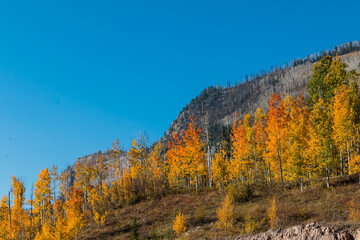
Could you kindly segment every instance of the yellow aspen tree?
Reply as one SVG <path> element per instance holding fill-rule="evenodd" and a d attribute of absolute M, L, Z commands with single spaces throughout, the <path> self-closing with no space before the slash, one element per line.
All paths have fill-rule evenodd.
<path fill-rule="evenodd" d="M 0 239 L 10 239 L 10 214 L 9 216 L 10 210 L 8 202 L 9 201 L 7 195 L 5 195 L 1 198 L 0 207 Z"/>
<path fill-rule="evenodd" d="M 103 183 L 107 177 L 109 173 L 109 168 L 107 160 L 106 155 L 102 153 L 98 154 L 97 154 L 95 158 L 96 160 L 92 167 L 93 177 L 94 181 L 95 179 L 95 184 L 98 189 L 101 195 L 102 185 Z"/>
<path fill-rule="evenodd" d="M 338 88 L 336 92 L 332 106 L 333 128 L 334 133 L 332 136 L 336 145 L 339 150 L 340 154 L 340 160 L 341 168 L 342 172 L 346 172 L 346 168 L 348 168 L 350 173 L 354 173 L 358 170 L 360 166 L 354 165 L 352 160 L 353 159 L 352 143 L 355 138 L 355 133 L 356 128 L 355 123 L 355 113 L 353 107 L 352 93 L 349 87 L 344 85 Z M 346 165 L 344 159 L 346 158 Z M 353 168 L 356 171 L 352 171 Z"/>
<path fill-rule="evenodd" d="M 51 182 L 50 176 L 49 172 L 47 168 L 46 168 L 42 170 L 38 176 L 38 180 L 35 184 L 34 194 L 35 198 L 34 207 L 34 224 L 37 230 L 37 232 L 40 232 L 42 227 L 46 221 L 49 221 L 51 216 L 51 212 L 52 206 L 51 207 L 52 194 L 50 182 Z"/>
<path fill-rule="evenodd" d="M 254 179 L 258 182 L 258 173 L 259 169 L 258 162 L 258 158 L 256 152 L 255 132 L 252 125 L 251 120 L 251 115 L 247 113 L 244 117 L 243 122 L 245 132 L 245 136 L 247 144 L 246 155 L 245 157 L 248 159 L 249 165 L 248 179 L 249 183 Z"/>
<path fill-rule="evenodd" d="M 53 209 L 55 218 L 54 229 L 54 235 L 53 233 L 54 239 L 59 240 L 66 239 L 68 235 L 67 231 L 67 227 L 65 215 L 64 204 L 62 200 L 58 199 L 57 199 L 53 205 Z"/>
<path fill-rule="evenodd" d="M 207 175 L 208 171 L 207 170 L 205 154 L 204 149 L 204 144 L 200 138 L 201 132 L 201 128 L 198 128 L 196 124 L 195 119 L 191 119 L 191 121 L 188 126 L 188 127 L 184 133 L 183 137 L 184 149 L 184 159 L 188 167 L 189 175 L 191 179 L 190 183 L 194 182 L 196 190 L 198 190 L 199 180 Z"/>
<path fill-rule="evenodd" d="M 50 223 L 46 222 L 45 222 L 42 227 L 41 233 L 40 231 L 37 235 L 36 235 L 34 240 L 53 240 L 55 238 L 53 233 L 54 231 Z"/>
<path fill-rule="evenodd" d="M 153 150 L 151 151 L 149 161 L 149 170 L 152 181 L 154 195 L 158 189 L 157 190 L 158 185 L 156 184 L 160 182 L 161 178 L 164 174 L 164 163 L 163 163 L 161 155 L 163 150 L 163 144 L 160 142 L 158 142 L 155 146 Z"/>
<path fill-rule="evenodd" d="M 296 100 L 292 97 L 288 96 L 282 101 L 284 110 L 285 119 L 284 126 L 284 138 L 286 138 L 284 142 L 285 144 L 284 155 L 287 160 L 284 167 L 286 174 L 286 180 L 299 180 L 301 181 L 308 171 L 308 164 L 306 160 L 306 154 L 308 135 L 308 112 L 305 100 L 300 94 Z"/>
<path fill-rule="evenodd" d="M 27 231 L 29 220 L 27 215 L 24 209 L 25 199 L 25 188 L 23 182 L 18 179 L 14 176 L 12 178 L 12 186 L 13 204 L 11 213 L 12 211 L 11 230 L 11 237 L 15 239 L 24 239 L 28 237 L 28 231 Z"/>
<path fill-rule="evenodd" d="M 231 231 L 233 227 L 234 215 L 234 205 L 233 200 L 229 194 L 227 194 L 224 201 L 217 211 L 217 219 L 218 217 L 217 227 L 222 230 L 225 230 L 227 233 Z"/>
<path fill-rule="evenodd" d="M 266 149 L 267 135 L 265 130 L 266 128 L 266 116 L 263 112 L 261 108 L 258 108 L 254 116 L 254 122 L 253 127 L 255 142 L 255 154 L 258 160 L 259 164 L 259 168 L 263 168 L 263 175 L 265 180 L 267 174 L 268 178 L 269 176 L 269 181 L 271 181 L 270 176 L 271 176 L 270 171 L 270 164 L 266 157 Z"/>
<path fill-rule="evenodd" d="M 68 192 L 70 187 L 70 174 L 71 170 L 69 165 L 65 170 L 63 170 L 61 174 L 59 176 L 59 194 L 60 194 L 66 198 L 68 196 Z"/>
<path fill-rule="evenodd" d="M 67 229 L 68 239 L 76 239 L 77 234 L 81 230 L 85 223 L 85 219 L 84 214 L 82 210 L 84 203 L 84 193 L 80 190 L 75 188 L 71 188 L 69 192 L 68 199 L 65 204 L 65 211 L 67 218 Z"/>
<path fill-rule="evenodd" d="M 126 165 L 126 164 L 123 157 L 124 152 L 123 148 L 119 145 L 119 140 L 117 140 L 111 145 L 113 146 L 111 151 L 110 152 L 110 158 L 113 159 L 113 163 L 111 166 L 115 176 L 115 181 L 113 181 L 111 189 L 112 201 L 113 201 L 115 206 L 120 207 L 124 199 L 123 190 L 123 175 Z"/>
<path fill-rule="evenodd" d="M 116 140 L 112 145 L 112 149 L 110 153 L 110 157 L 114 160 L 112 167 L 114 169 L 115 175 L 117 178 L 121 178 L 125 167 L 125 165 L 124 161 L 122 161 L 121 157 L 123 156 L 124 150 L 120 145 L 119 140 Z"/>
<path fill-rule="evenodd" d="M 186 231 L 186 217 L 182 214 L 183 213 L 179 210 L 176 215 L 176 217 L 173 223 L 173 228 L 177 235 L 178 236 L 179 236 Z"/>
<path fill-rule="evenodd" d="M 91 183 L 91 182 L 94 178 L 94 173 L 93 168 L 90 163 L 91 162 L 86 161 L 82 161 L 84 162 L 77 162 L 75 166 L 75 175 L 74 188 L 80 189 L 84 194 L 84 207 L 88 207 L 88 201 L 89 193 L 93 187 Z"/>
<path fill-rule="evenodd" d="M 129 159 L 130 169 L 130 173 L 132 184 L 134 184 L 136 188 L 141 188 L 141 190 L 144 190 L 143 185 L 145 181 L 144 170 L 144 162 L 143 164 L 144 159 L 142 159 L 144 149 L 142 148 L 136 139 L 135 138 L 132 142 L 132 146 L 128 153 Z"/>
<path fill-rule="evenodd" d="M 216 152 L 213 160 L 212 161 L 212 168 L 213 180 L 215 184 L 217 184 L 219 189 L 222 189 L 227 183 L 229 167 L 229 163 L 227 159 L 226 158 L 226 151 L 225 146 L 226 142 L 224 141 L 223 141 L 220 148 L 219 152 Z"/>
<path fill-rule="evenodd" d="M 125 169 L 123 175 L 122 180 L 123 178 L 123 184 L 122 184 L 124 199 L 126 201 L 130 201 L 132 195 L 131 187 L 132 189 L 131 178 L 131 174 L 129 169 Z"/>
<path fill-rule="evenodd" d="M 94 219 L 97 224 L 102 225 L 105 223 L 106 217 L 109 210 L 110 194 L 109 188 L 105 182 L 103 182 L 101 186 L 101 191 L 95 188 L 92 189 L 90 193 L 90 202 L 93 215 Z"/>
<path fill-rule="evenodd" d="M 310 138 L 308 152 L 308 157 L 310 160 L 313 171 L 309 174 L 312 175 L 312 172 L 316 172 L 320 177 L 325 171 L 327 179 L 327 185 L 329 188 L 329 179 L 331 167 L 332 168 L 339 165 L 334 157 L 333 158 L 334 144 L 332 138 L 333 131 L 332 130 L 332 123 L 331 112 L 329 111 L 329 107 L 321 98 L 312 106 L 312 110 L 309 119 L 309 132 Z"/>

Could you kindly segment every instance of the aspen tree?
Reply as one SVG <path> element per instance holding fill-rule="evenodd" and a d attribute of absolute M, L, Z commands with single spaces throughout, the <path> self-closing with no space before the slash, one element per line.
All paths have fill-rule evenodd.
<path fill-rule="evenodd" d="M 198 190 L 199 180 L 207 174 L 206 162 L 204 148 L 204 144 L 200 138 L 201 128 L 198 128 L 196 124 L 195 119 L 191 119 L 191 121 L 188 126 L 183 136 L 184 152 L 184 161 L 186 166 L 188 166 L 188 172 L 191 179 L 190 183 L 194 182 L 196 191 Z"/>
<path fill-rule="evenodd" d="M 9 213 L 10 211 L 8 203 L 8 199 L 7 195 L 5 195 L 1 198 L 0 207 L 0 239 L 9 239 L 10 237 L 10 226 L 9 222 L 10 218 Z"/>
<path fill-rule="evenodd" d="M 247 179 L 251 176 L 249 176 L 251 164 L 248 157 L 249 155 L 249 143 L 246 137 L 246 131 L 244 126 L 241 120 L 234 122 L 231 133 L 232 149 L 232 154 L 233 158 L 230 161 L 229 174 L 230 178 L 234 181 L 238 181 L 241 179 L 243 183 L 244 178 Z"/>
<path fill-rule="evenodd" d="M 12 178 L 12 189 L 13 201 L 14 203 L 11 210 L 12 214 L 11 233 L 11 237 L 15 239 L 24 239 L 28 237 L 28 226 L 29 220 L 27 215 L 24 209 L 25 199 L 25 188 L 23 182 L 18 179 L 14 176 Z"/>
<path fill-rule="evenodd" d="M 40 232 L 42 227 L 43 226 L 45 222 L 50 220 L 51 212 L 51 203 L 52 197 L 51 184 L 50 186 L 51 181 L 49 172 L 47 168 L 46 168 L 42 170 L 38 176 L 38 180 L 35 184 L 34 195 L 35 199 L 34 206 L 34 224 L 37 229 L 37 232 Z"/>
<path fill-rule="evenodd" d="M 268 103 L 269 109 L 267 119 L 267 136 L 268 134 L 267 148 L 268 152 L 267 152 L 269 159 L 271 168 L 274 169 L 275 177 L 276 179 L 280 179 L 280 182 L 283 182 L 284 178 L 283 173 L 283 165 L 285 164 L 285 160 L 283 154 L 285 146 L 284 139 L 285 141 L 284 134 L 285 134 L 284 129 L 284 111 L 283 106 L 281 103 L 281 98 L 279 94 L 275 93 L 269 97 Z"/>

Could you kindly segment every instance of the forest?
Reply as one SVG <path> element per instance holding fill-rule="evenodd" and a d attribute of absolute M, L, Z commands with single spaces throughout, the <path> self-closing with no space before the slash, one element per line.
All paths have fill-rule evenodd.
<path fill-rule="evenodd" d="M 235 191 L 243 186 L 249 191 L 252 185 L 257 184 L 265 185 L 295 183 L 301 185 L 306 181 L 323 180 L 330 189 L 330 177 L 359 173 L 360 167 L 360 120 L 359 73 L 348 68 L 338 57 L 326 56 L 314 64 L 311 77 L 307 85 L 308 97 L 302 95 L 281 97 L 278 93 L 273 93 L 268 100 L 267 112 L 259 107 L 252 116 L 250 113 L 241 118 L 235 113 L 229 135 L 225 130 L 215 147 L 210 146 L 211 137 L 208 130 L 199 128 L 195 119 L 190 116 L 187 128 L 180 132 L 172 132 L 169 139 L 165 142 L 159 141 L 150 148 L 142 137 L 133 140 L 131 149 L 125 153 L 118 141 L 113 142 L 113 148 L 107 152 L 114 161 L 110 165 L 103 154 L 98 154 L 95 162 L 78 163 L 75 167 L 74 184 L 69 183 L 69 171 L 59 172 L 56 166 L 43 169 L 39 174 L 29 199 L 27 199 L 24 184 L 21 179 L 13 176 L 10 192 L 1 198 L 0 209 L 0 239 L 77 239 L 83 227 L 90 222 L 103 226 L 110 211 L 150 199 L 155 199 L 186 192 L 213 191 Z M 218 228 L 228 232 L 232 225 L 231 214 L 235 194 L 224 194 L 224 202 L 217 212 Z M 179 210 L 173 222 L 173 228 L 178 236 L 186 231 L 186 218 Z M 271 227 L 275 227 L 276 211 L 273 203 L 268 210 Z M 109 174 L 114 174 L 116 180 L 110 184 L 105 181 Z M 128 163 L 119 160 L 122 155 L 127 155 Z M 139 237 L 134 230 L 133 239 Z"/>

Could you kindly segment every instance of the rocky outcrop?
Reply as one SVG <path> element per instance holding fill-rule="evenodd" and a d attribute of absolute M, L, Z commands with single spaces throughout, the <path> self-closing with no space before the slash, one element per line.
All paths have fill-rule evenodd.
<path fill-rule="evenodd" d="M 278 239 L 301 240 L 360 240 L 360 227 L 351 226 L 347 225 L 332 225 L 317 223 L 310 223 L 292 227 L 285 229 L 270 230 L 266 232 L 261 233 L 254 235 L 249 235 L 241 236 L 234 239 L 239 240 L 263 240 Z"/>
<path fill-rule="evenodd" d="M 72 186 L 73 186 L 75 178 L 74 173 L 75 175 L 75 167 L 77 163 L 82 164 L 87 163 L 91 164 L 95 164 L 97 157 L 101 156 L 105 157 L 105 161 L 109 168 L 108 170 L 108 174 L 105 180 L 105 181 L 109 186 L 116 178 L 115 173 L 115 169 L 111 168 L 111 166 L 113 166 L 115 162 L 116 161 L 120 162 L 122 168 L 124 168 L 128 167 L 128 157 L 125 153 L 119 157 L 115 158 L 111 153 L 110 151 L 102 152 L 101 151 L 96 153 L 84 156 L 77 159 L 74 164 L 72 164 L 68 169 L 64 170 L 69 172 L 67 183 L 68 187 L 68 188 Z"/>

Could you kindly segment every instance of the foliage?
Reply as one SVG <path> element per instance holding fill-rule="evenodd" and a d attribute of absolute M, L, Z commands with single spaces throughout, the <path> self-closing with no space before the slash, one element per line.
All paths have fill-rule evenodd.
<path fill-rule="evenodd" d="M 234 219 L 234 205 L 233 200 L 230 195 L 226 195 L 225 199 L 221 206 L 218 208 L 217 213 L 218 220 L 217 225 L 219 229 L 225 230 L 227 233 L 231 231 L 233 227 Z"/>
<path fill-rule="evenodd" d="M 274 197 L 273 197 L 270 203 L 270 206 L 268 210 L 268 216 L 270 224 L 271 229 L 273 229 L 277 227 L 279 223 L 278 209 L 277 206 L 276 198 Z"/>
<path fill-rule="evenodd" d="M 132 222 L 130 228 L 130 239 L 138 239 L 139 237 L 138 229 L 139 227 L 137 222 L 137 218 L 135 216 L 132 220 Z"/>
<path fill-rule="evenodd" d="M 183 213 L 179 210 L 176 215 L 175 219 L 173 223 L 173 228 L 177 235 L 178 236 L 179 236 L 186 231 L 186 217 L 182 214 Z"/>

